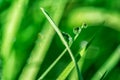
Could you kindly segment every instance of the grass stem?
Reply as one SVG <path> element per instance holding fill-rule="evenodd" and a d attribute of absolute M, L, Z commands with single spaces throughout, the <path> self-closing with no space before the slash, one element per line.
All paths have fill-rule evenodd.
<path fill-rule="evenodd" d="M 64 44 L 68 51 L 71 57 L 72 61 L 73 61 L 78 73 L 78 78 L 79 76 L 80 80 L 82 80 L 82 78 L 79 68 L 75 59 L 72 53 L 72 52 L 69 47 L 62 34 L 58 28 L 50 17 L 49 15 L 48 17 L 48 15 L 42 7 L 41 9 L 43 13 L 50 23 L 55 30 L 59 36 L 63 44 Z"/>

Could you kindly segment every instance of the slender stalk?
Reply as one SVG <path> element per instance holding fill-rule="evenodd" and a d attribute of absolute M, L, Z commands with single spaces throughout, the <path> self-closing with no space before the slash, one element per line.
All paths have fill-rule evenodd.
<path fill-rule="evenodd" d="M 73 62 L 71 61 L 67 66 L 58 77 L 57 80 L 65 80 L 66 78 L 74 68 L 75 67 Z M 80 49 L 79 54 L 80 55 L 82 56 L 85 55 L 86 49 L 87 44 L 82 48 Z M 80 58 L 77 63 L 81 63 L 82 65 L 81 59 L 82 58 Z M 79 65 L 80 70 L 81 69 L 81 65 Z M 75 78 L 75 75 L 74 78 L 75 79 L 77 80 L 79 78 Z M 76 74 L 76 73 L 75 72 L 75 74 Z"/>
<path fill-rule="evenodd" d="M 47 69 L 38 79 L 39 80 L 44 79 L 44 77 L 49 73 L 47 72 L 51 72 L 50 71 L 56 64 L 62 57 L 65 53 L 67 50 L 68 49 L 64 49 L 64 50 L 59 56 Z"/>
<path fill-rule="evenodd" d="M 48 50 L 51 43 L 54 35 L 55 33 L 53 29 L 48 23 L 49 22 L 46 22 L 43 28 L 39 34 L 40 34 L 40 36 L 37 41 L 35 46 L 31 53 L 30 57 L 27 62 L 27 63 L 24 68 L 19 78 L 19 80 L 35 80 L 38 73 L 38 72 L 41 68 L 42 63 L 46 55 L 47 51 Z M 55 0 L 57 1 L 57 3 L 55 2 L 50 5 L 52 5 L 50 10 L 54 11 L 53 12 L 53 17 L 56 21 L 57 25 L 59 22 L 62 14 L 67 1 L 67 0 L 64 1 L 60 0 L 59 1 Z M 62 7 L 60 6 L 63 5 Z M 46 3 L 46 0 L 45 1 Z"/>
<path fill-rule="evenodd" d="M 39 78 L 38 80 L 42 79 L 49 73 L 47 72 L 51 72 L 50 71 L 56 64 L 62 57 L 65 53 L 66 53 L 67 49 L 66 47 L 63 51 L 57 58 L 47 69 Z M 75 35 L 74 40 L 73 42 L 72 40 L 72 42 L 69 47 L 71 47 L 74 41 L 78 38 L 78 37 L 80 33 L 80 31 Z"/>
<path fill-rule="evenodd" d="M 67 66 L 61 73 L 57 78 L 57 80 L 65 80 L 66 78 L 73 69 L 75 66 L 74 67 L 74 62 L 71 61 Z M 75 69 L 75 71 L 76 71 L 76 70 Z M 74 78 L 75 80 L 75 77 Z"/>
<path fill-rule="evenodd" d="M 41 8 L 42 11 L 45 16 L 51 24 L 52 26 L 55 30 L 59 36 L 61 40 L 67 49 L 74 63 L 76 63 L 75 59 L 69 47 L 62 34 L 53 21 L 48 15 L 48 13 L 47 15 L 43 8 Z"/>
<path fill-rule="evenodd" d="M 79 73 L 79 68 L 75 59 L 72 53 L 72 52 L 69 47 L 62 34 L 58 28 L 53 21 L 48 15 L 42 7 L 41 9 L 43 13 L 50 23 L 59 36 L 63 44 L 64 44 L 68 51 L 71 57 L 72 61 L 73 61 L 75 66 L 77 70 L 79 79 L 83 80 L 82 79 L 82 77 L 80 71 Z"/>
<path fill-rule="evenodd" d="M 58 80 L 63 80 L 66 79 L 67 76 L 70 74 L 69 78 L 71 80 L 75 79 L 75 80 L 80 80 L 77 77 L 76 71 L 74 67 L 74 65 L 73 65 L 74 63 L 72 61 L 70 62 L 65 69 L 62 71 L 62 73 L 58 76 L 58 78 L 57 78 Z M 76 56 L 80 55 L 81 56 L 77 62 L 80 69 L 80 70 L 82 70 L 82 66 L 84 62 L 84 58 L 85 58 L 87 48 L 93 39 L 94 37 L 94 35 L 91 37 L 91 39 L 88 40 L 88 41 L 82 41 L 80 46 L 81 46 L 80 49 L 78 51 L 79 54 L 77 54 Z M 71 73 L 72 70 L 72 73 Z M 77 35 L 76 35 L 77 36 Z M 70 73 L 71 73 L 71 74 Z"/>

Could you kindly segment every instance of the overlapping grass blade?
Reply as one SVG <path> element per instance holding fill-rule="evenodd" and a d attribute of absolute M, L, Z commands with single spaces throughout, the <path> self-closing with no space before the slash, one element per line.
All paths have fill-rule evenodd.
<path fill-rule="evenodd" d="M 67 48 L 65 48 L 62 52 L 56 59 L 47 69 L 40 77 L 39 79 L 43 79 L 48 73 L 56 64 L 63 56 L 66 52 L 67 50 Z M 74 39 L 69 46 L 70 47 L 71 47 L 73 43 L 78 37 L 81 31 L 80 27 L 79 26 L 79 30 L 76 34 L 74 38 Z"/>
<path fill-rule="evenodd" d="M 46 22 L 43 28 L 40 33 L 41 35 L 41 37 L 39 37 L 35 46 L 31 53 L 30 58 L 29 58 L 27 63 L 24 68 L 20 76 L 19 80 L 35 80 L 37 75 L 39 71 L 40 68 L 41 70 L 41 65 L 44 60 L 45 57 L 47 53 L 47 51 L 49 48 L 51 42 L 53 38 L 55 32 L 54 31 L 52 27 Z M 56 21 L 57 25 L 58 24 L 61 18 L 61 16 L 62 14 L 67 1 L 67 0 L 64 1 L 60 0 L 59 1 L 52 3 L 51 9 L 53 12 L 53 17 Z M 62 7 L 60 6 L 63 5 Z M 46 0 L 45 1 L 46 3 Z M 56 15 L 57 14 L 59 15 Z"/>
<path fill-rule="evenodd" d="M 81 72 L 80 71 L 76 61 L 69 47 L 62 34 L 58 28 L 50 17 L 49 15 L 48 17 L 48 15 L 42 7 L 41 9 L 43 13 L 50 23 L 55 30 L 59 36 L 63 44 L 64 44 L 68 51 L 71 57 L 72 61 L 73 61 L 77 71 L 79 79 L 82 80 Z"/>

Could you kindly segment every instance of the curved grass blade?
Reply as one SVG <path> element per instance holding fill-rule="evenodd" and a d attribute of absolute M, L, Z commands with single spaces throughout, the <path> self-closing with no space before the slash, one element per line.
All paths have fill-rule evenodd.
<path fill-rule="evenodd" d="M 49 15 L 48 17 L 48 15 L 42 7 L 41 9 L 43 13 L 50 23 L 59 36 L 62 42 L 67 49 L 70 55 L 72 60 L 74 63 L 75 67 L 76 67 L 79 79 L 82 80 L 81 72 L 80 71 L 76 61 L 72 53 L 72 52 L 69 47 L 62 34 L 58 28 L 50 17 Z"/>
<path fill-rule="evenodd" d="M 40 31 L 41 37 L 38 37 L 37 41 L 34 48 L 31 53 L 29 59 L 27 61 L 26 65 L 25 65 L 19 78 L 19 80 L 34 80 L 38 77 L 37 76 L 38 73 L 40 69 L 41 71 L 41 66 L 47 53 L 47 51 L 49 48 L 52 40 L 55 33 L 55 32 L 51 26 L 49 25 L 47 21 L 46 21 L 44 25 L 42 30 Z M 55 1 L 57 0 L 52 0 L 52 5 L 50 2 L 51 7 L 50 8 L 51 12 L 53 13 L 52 16 L 56 21 L 57 25 L 59 23 L 62 13 L 63 15 L 64 8 L 66 4 L 67 0 L 62 1 L 62 0 L 57 1 L 57 4 Z M 40 6 L 43 5 L 45 6 L 43 7 L 47 7 L 42 3 L 46 3 L 47 0 L 40 1 Z M 62 7 L 59 5 L 63 5 Z"/>
<path fill-rule="evenodd" d="M 57 79 L 60 80 L 65 80 L 66 78 L 69 74 L 74 68 L 76 66 L 72 65 L 75 64 L 71 61 L 63 71 L 58 77 Z M 81 48 L 79 52 L 81 54 L 78 55 L 77 53 L 77 56 L 83 56 L 84 53 L 85 55 L 87 43 L 83 48 L 82 46 L 82 50 Z M 78 63 L 81 63 L 81 58 L 79 58 Z M 80 65 L 79 68 L 81 68 Z M 76 79 L 80 80 L 77 78 L 76 78 Z M 75 77 L 74 76 L 74 78 L 75 78 Z"/>
<path fill-rule="evenodd" d="M 67 49 L 66 47 L 62 52 L 57 58 L 47 69 L 40 77 L 39 79 L 43 79 L 48 73 L 56 64 L 62 57 L 65 53 L 66 53 Z M 73 43 L 78 37 L 81 31 L 81 30 L 80 28 L 78 32 L 76 32 L 75 38 L 74 36 L 74 40 L 72 40 L 71 44 L 68 46 L 71 47 Z M 77 31 L 78 29 L 80 27 L 77 27 Z"/>
<path fill-rule="evenodd" d="M 77 56 L 81 56 L 77 62 L 80 69 L 81 71 L 82 69 L 82 68 L 86 54 L 86 50 L 88 50 L 88 48 L 92 41 L 94 40 L 95 34 L 91 37 L 91 39 L 87 41 L 82 41 L 81 43 L 81 47 L 78 52 L 80 54 L 75 55 Z M 63 80 L 71 73 L 71 75 L 70 80 L 73 80 L 73 78 L 76 78 L 76 80 L 79 79 L 75 76 L 77 75 L 75 70 L 74 67 L 73 63 L 71 61 L 68 65 L 58 77 L 58 79 Z M 72 70 L 72 74 L 71 72 Z M 64 74 L 64 78 L 63 76 Z M 76 36 L 77 36 L 77 35 L 76 34 Z"/>

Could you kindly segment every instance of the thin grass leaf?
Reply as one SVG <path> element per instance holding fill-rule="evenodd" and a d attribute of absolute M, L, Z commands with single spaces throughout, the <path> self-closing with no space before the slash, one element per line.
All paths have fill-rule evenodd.
<path fill-rule="evenodd" d="M 83 69 L 83 65 L 85 61 L 85 57 L 86 58 L 88 54 L 87 53 L 89 50 L 90 46 L 94 39 L 95 39 L 96 35 L 97 32 L 95 32 L 91 37 L 90 39 L 86 41 L 82 41 L 80 44 L 79 55 L 82 57 L 78 60 L 78 64 L 81 71 Z M 75 73 L 75 69 L 73 69 L 72 72 L 71 72 L 69 77 L 67 77 L 71 80 L 75 79 L 74 78 L 77 74 Z M 99 50 L 95 48 L 95 50 L 94 48 L 92 53 L 95 54 L 93 53 L 98 51 Z M 77 80 L 77 77 L 76 79 Z"/>
<path fill-rule="evenodd" d="M 6 15 L 6 19 L 4 20 L 6 20 L 3 26 L 2 41 L 0 53 L 0 57 L 2 58 L 3 62 L 2 76 L 2 80 L 14 80 L 15 76 L 16 78 L 16 72 L 18 71 L 13 70 L 16 68 L 14 68 L 16 64 L 16 54 L 14 50 L 13 49 L 13 45 L 15 41 L 16 35 L 20 26 L 23 16 L 28 4 L 28 0 L 14 0 L 7 12 L 9 12 Z M 6 73 L 7 71 L 7 75 Z"/>
<path fill-rule="evenodd" d="M 74 68 L 74 63 L 71 61 L 63 71 L 58 77 L 57 79 L 59 80 L 63 80 L 66 79 L 66 78 Z M 81 48 L 79 52 L 80 54 L 78 55 L 82 55 L 85 54 L 86 46 L 88 45 L 85 45 L 85 46 Z M 78 63 L 81 63 L 81 58 L 79 58 Z M 79 68 L 80 68 L 80 67 L 79 66 Z"/>
<path fill-rule="evenodd" d="M 64 49 L 63 52 L 57 58 L 47 69 L 39 78 L 38 80 L 43 79 L 48 74 L 48 72 L 50 72 L 51 69 L 56 65 L 56 63 L 58 62 L 66 52 L 67 51 L 67 48 Z M 77 31 L 73 41 L 71 42 L 71 44 L 68 46 L 71 47 L 73 43 L 78 37 L 81 31 L 81 29 L 80 28 L 76 30 L 79 30 L 78 32 Z M 80 30 L 79 29 L 80 29 Z"/>
<path fill-rule="evenodd" d="M 80 70 L 82 70 L 82 68 L 86 54 L 86 52 L 90 43 L 92 42 L 95 36 L 94 34 L 89 41 L 83 41 L 81 42 L 81 46 L 78 52 L 80 54 L 77 54 L 77 56 L 79 55 L 82 57 L 78 60 L 77 64 L 78 63 Z M 71 80 L 74 78 L 75 78 L 76 74 L 77 76 L 75 69 L 74 70 L 74 65 L 71 65 L 74 63 L 70 62 L 68 65 L 59 76 L 58 79 L 63 79 L 63 80 L 71 73 L 72 69 L 73 71 L 70 77 Z M 76 36 L 78 36 L 77 34 Z M 64 74 L 64 78 L 63 76 Z M 78 79 L 77 77 L 76 79 Z M 69 70 L 69 71 L 68 72 L 68 70 Z M 74 76 L 74 77 L 73 78 L 73 76 Z"/>
<path fill-rule="evenodd" d="M 73 69 L 75 67 L 73 62 L 71 61 L 67 66 L 61 73 L 57 78 L 57 80 L 65 80 L 70 73 Z M 76 71 L 76 70 L 75 69 L 75 71 Z"/>
<path fill-rule="evenodd" d="M 2 36 L 4 36 L 2 38 L 1 51 L 0 55 L 3 59 L 5 62 L 11 54 L 10 55 L 12 47 L 14 43 L 15 37 L 18 30 L 23 17 L 24 11 L 27 6 L 28 2 L 28 0 L 15 0 L 10 8 L 9 7 L 8 13 L 6 17 L 6 21 L 4 25 L 3 26 L 3 32 Z"/>
<path fill-rule="evenodd" d="M 38 79 L 39 80 L 44 79 L 44 78 L 50 71 L 57 63 L 62 57 L 65 53 L 66 53 L 67 49 L 64 49 L 64 50 L 59 56 L 47 69 Z"/>
<path fill-rule="evenodd" d="M 55 32 L 54 31 L 52 27 L 46 22 L 43 28 L 40 33 L 41 35 L 41 37 L 39 37 L 35 46 L 31 53 L 30 58 L 29 58 L 27 63 L 24 68 L 19 78 L 19 80 L 35 80 L 37 75 L 39 71 L 39 69 L 41 69 L 42 62 L 43 62 L 46 55 L 47 51 L 48 50 L 52 40 Z M 54 3 L 50 4 L 54 6 L 51 7 L 51 11 L 52 9 L 54 13 L 53 15 L 54 20 L 55 19 L 57 24 L 58 24 L 62 14 L 64 10 L 64 8 L 66 4 L 67 1 L 65 1 L 59 0 L 59 2 L 57 1 L 58 3 L 55 2 L 54 5 L 52 4 Z M 56 3 L 57 5 L 57 6 L 55 5 Z M 60 6 L 63 5 L 62 7 Z M 59 15 L 54 15 L 57 14 Z M 45 1 L 46 3 L 46 0 Z M 56 9 L 58 10 L 55 10 Z M 62 10 L 59 10 L 60 9 Z"/>
<path fill-rule="evenodd" d="M 41 9 L 43 13 L 50 23 L 55 30 L 59 36 L 63 44 L 64 44 L 68 51 L 71 57 L 72 61 L 73 61 L 75 66 L 78 73 L 79 80 L 80 78 L 82 80 L 81 72 L 80 71 L 76 61 L 69 47 L 62 34 L 58 28 L 53 21 L 48 15 L 42 7 Z"/>

